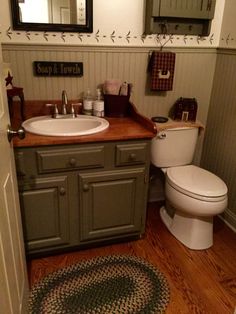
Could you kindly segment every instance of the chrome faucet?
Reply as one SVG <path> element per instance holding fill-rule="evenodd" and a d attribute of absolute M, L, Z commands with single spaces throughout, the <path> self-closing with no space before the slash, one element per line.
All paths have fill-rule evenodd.
<path fill-rule="evenodd" d="M 63 90 L 62 93 L 62 114 L 65 115 L 67 114 L 67 107 L 66 109 L 68 102 L 67 94 L 65 90 Z"/>
<path fill-rule="evenodd" d="M 46 104 L 47 107 L 53 107 L 52 118 L 65 118 L 70 117 L 74 118 L 78 116 L 77 115 L 75 111 L 75 107 L 78 106 L 82 106 L 82 104 L 80 103 L 75 103 L 70 105 L 71 110 L 67 110 L 68 105 L 68 101 L 67 94 L 65 90 L 63 90 L 62 93 L 62 108 L 61 113 L 60 115 L 58 109 L 57 104 Z M 69 112 L 70 111 L 72 112 Z"/>

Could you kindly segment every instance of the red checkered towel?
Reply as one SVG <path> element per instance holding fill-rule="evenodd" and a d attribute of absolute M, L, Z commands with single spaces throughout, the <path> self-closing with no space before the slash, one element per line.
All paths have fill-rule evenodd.
<path fill-rule="evenodd" d="M 175 65 L 175 53 L 169 52 L 153 51 L 150 59 L 148 67 L 149 71 L 151 74 L 151 87 L 150 85 L 151 90 L 156 91 L 163 91 L 172 90 L 173 84 L 174 73 Z"/>

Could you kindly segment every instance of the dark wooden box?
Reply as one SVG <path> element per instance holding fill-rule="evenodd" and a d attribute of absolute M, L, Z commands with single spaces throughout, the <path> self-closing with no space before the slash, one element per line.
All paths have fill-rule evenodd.
<path fill-rule="evenodd" d="M 123 117 L 128 116 L 129 100 L 130 96 L 114 95 L 104 95 L 104 96 L 105 116 L 110 117 Z"/>
<path fill-rule="evenodd" d="M 174 120 L 187 121 L 196 121 L 198 105 L 197 106 L 197 102 L 195 98 L 182 98 L 182 97 L 178 99 L 174 105 L 172 112 L 172 117 Z"/>

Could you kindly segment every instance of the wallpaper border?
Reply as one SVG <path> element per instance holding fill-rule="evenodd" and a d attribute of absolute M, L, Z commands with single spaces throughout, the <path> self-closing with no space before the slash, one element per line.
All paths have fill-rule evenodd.
<path fill-rule="evenodd" d="M 135 44 L 140 46 L 153 45 L 160 47 L 178 45 L 189 46 L 198 46 L 207 45 L 212 46 L 217 45 L 214 33 L 213 33 L 208 36 L 180 35 L 167 34 L 156 34 L 150 35 L 140 34 L 142 35 L 133 34 L 129 29 L 125 34 L 121 34 L 116 30 L 111 30 L 109 34 L 102 33 L 99 29 L 95 32 L 91 34 L 83 33 L 55 32 L 19 31 L 13 30 L 10 25 L 5 31 L 1 29 L 0 34 L 3 43 L 10 41 L 26 40 L 28 42 L 32 42 L 34 43 L 38 41 L 48 43 L 52 43 L 56 41 L 60 44 L 67 44 L 72 41 L 78 45 L 87 45 L 91 44 L 102 45 L 127 45 L 127 46 Z M 3 40 L 5 36 L 6 40 Z"/>

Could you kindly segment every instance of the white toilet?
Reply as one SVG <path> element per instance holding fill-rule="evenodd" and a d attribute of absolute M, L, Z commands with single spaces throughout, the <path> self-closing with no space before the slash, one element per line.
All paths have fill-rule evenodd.
<path fill-rule="evenodd" d="M 154 166 L 161 168 L 165 175 L 165 191 L 166 205 L 160 209 L 160 215 L 162 220 L 170 232 L 182 243 L 190 249 L 201 250 L 209 248 L 213 245 L 213 216 L 221 213 L 227 208 L 227 186 L 221 179 L 212 173 L 201 168 L 190 164 L 192 162 L 199 131 L 198 127 L 180 127 L 176 128 L 169 128 L 158 133 L 156 137 L 152 140 L 151 151 L 151 160 Z"/>

